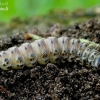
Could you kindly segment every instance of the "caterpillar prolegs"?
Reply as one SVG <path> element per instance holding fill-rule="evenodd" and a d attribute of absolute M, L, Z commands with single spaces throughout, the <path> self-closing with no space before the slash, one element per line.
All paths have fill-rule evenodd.
<path fill-rule="evenodd" d="M 21 69 L 25 66 L 28 67 L 32 67 L 36 65 L 38 63 L 42 65 L 44 65 L 48 63 L 48 62 L 55 63 L 63 62 L 63 63 L 67 61 L 70 62 L 74 61 L 75 62 L 79 62 L 81 66 L 82 65 L 86 64 L 86 66 L 91 67 L 99 67 L 100 65 L 100 52 L 93 47 L 94 46 L 89 46 L 89 44 L 85 42 L 80 42 L 80 39 L 76 39 L 76 38 L 71 39 L 67 37 L 58 37 L 60 38 L 52 37 L 47 37 L 49 38 L 36 40 L 34 42 L 30 43 L 24 43 L 18 47 L 16 46 L 10 48 L 5 51 L 1 51 L 0 54 L 0 68 L 4 70 L 15 69 Z"/>

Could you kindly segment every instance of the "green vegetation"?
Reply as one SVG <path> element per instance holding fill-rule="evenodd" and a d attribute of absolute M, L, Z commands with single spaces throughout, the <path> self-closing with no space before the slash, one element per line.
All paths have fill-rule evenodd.
<path fill-rule="evenodd" d="M 48 13 L 50 11 L 56 9 L 65 10 L 72 11 L 76 9 L 85 8 L 85 9 L 95 5 L 98 5 L 100 1 L 100 0 L 74 0 L 76 1 L 72 0 L 0 0 L 0 21 L 4 21 L 6 22 L 10 20 L 11 18 L 16 17 L 25 18 L 30 16 L 39 15 L 44 15 Z M 2 10 L 4 8 L 7 10 Z M 4 3 L 5 3 L 5 5 L 1 4 Z"/>

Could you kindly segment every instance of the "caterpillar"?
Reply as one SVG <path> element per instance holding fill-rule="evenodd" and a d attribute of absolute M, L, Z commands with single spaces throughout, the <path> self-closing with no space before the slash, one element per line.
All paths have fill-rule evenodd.
<path fill-rule="evenodd" d="M 32 67 L 36 66 L 37 63 L 41 64 L 39 65 L 44 65 L 48 63 L 48 62 L 55 63 L 63 62 L 63 63 L 67 61 L 70 62 L 74 61 L 75 62 L 79 62 L 80 65 L 84 65 L 84 64 L 88 67 L 96 67 L 94 68 L 100 67 L 100 53 L 97 49 L 92 46 L 89 46 L 89 44 L 85 42 L 80 42 L 80 39 L 73 38 L 71 39 L 68 37 L 63 37 L 65 36 L 57 38 L 55 37 L 49 37 L 45 39 L 43 39 L 35 40 L 34 42 L 30 43 L 24 43 L 19 46 L 20 47 L 15 46 L 8 49 L 0 52 L 0 68 L 4 70 L 17 69 L 21 69 L 25 66 L 28 67 Z"/>

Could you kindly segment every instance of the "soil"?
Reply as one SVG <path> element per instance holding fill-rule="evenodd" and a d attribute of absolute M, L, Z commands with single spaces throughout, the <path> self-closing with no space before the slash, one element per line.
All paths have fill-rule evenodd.
<path fill-rule="evenodd" d="M 90 68 L 92 69 L 89 69 L 85 66 L 80 66 L 79 64 L 66 62 L 65 64 L 56 65 L 56 64 L 49 63 L 46 65 L 45 66 L 37 65 L 33 68 L 25 68 L 21 70 L 12 70 L 6 71 L 0 70 L 0 100 L 99 100 L 100 98 L 100 68 L 96 69 Z M 84 38 L 93 41 L 97 43 L 100 43 L 100 21 L 95 19 L 93 19 L 80 23 L 76 23 L 73 25 L 64 26 L 59 29 L 59 34 L 60 36 L 64 35 L 65 36 L 79 38 Z M 25 33 L 27 33 L 27 30 L 21 30 L 20 32 L 14 33 L 16 34 L 10 36 L 6 36 L 6 37 L 1 39 L 0 44 L 0 51 L 5 50 L 10 47 L 17 45 L 18 46 L 23 43 L 26 42 L 30 42 L 35 40 L 25 40 Z M 17 30 L 17 26 L 13 28 L 13 29 Z M 17 22 L 18 23 L 19 22 L 15 20 L 15 22 Z M 5 32 L 6 29 L 2 31 Z M 11 30 L 8 32 L 12 32 Z M 36 27 L 39 28 L 39 26 Z M 40 31 L 39 31 L 40 33 L 42 32 Z"/>

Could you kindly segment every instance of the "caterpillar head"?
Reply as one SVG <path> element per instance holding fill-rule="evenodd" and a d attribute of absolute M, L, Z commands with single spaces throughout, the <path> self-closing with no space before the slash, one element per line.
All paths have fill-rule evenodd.
<path fill-rule="evenodd" d="M 29 43 L 25 43 L 23 44 L 18 48 L 24 59 L 24 64 L 25 62 L 26 67 L 32 67 L 36 65 L 37 61 L 37 59 L 34 49 L 32 49 L 31 45 Z"/>
<path fill-rule="evenodd" d="M 45 39 L 46 46 L 47 46 L 49 50 L 49 54 L 50 62 L 53 63 L 59 63 L 60 59 L 60 49 L 58 43 L 58 39 L 55 37 L 47 37 L 49 38 Z"/>
<path fill-rule="evenodd" d="M 68 60 L 69 48 L 69 38 L 67 37 L 60 37 L 59 39 L 58 37 L 59 48 L 60 46 L 60 51 L 62 58 L 62 62 L 66 62 L 64 61 Z"/>
<path fill-rule="evenodd" d="M 34 41 L 36 42 L 31 43 L 32 48 L 36 50 L 35 51 L 37 55 L 37 59 L 38 63 L 44 65 L 48 63 L 49 61 L 49 54 L 48 49 L 46 45 L 44 40 L 43 39 L 39 39 L 39 40 Z"/>
<path fill-rule="evenodd" d="M 77 55 L 78 47 L 80 43 L 80 40 L 76 39 L 71 39 L 70 42 L 70 47 L 69 58 L 69 62 L 70 62 L 74 61 L 72 60 L 75 59 Z"/>
<path fill-rule="evenodd" d="M 12 69 L 22 69 L 24 67 L 24 63 L 23 58 L 19 50 L 18 51 L 18 47 L 15 46 L 10 48 L 9 47 L 8 51 L 7 51 L 10 57 L 12 64 Z"/>
<path fill-rule="evenodd" d="M 12 68 L 12 64 L 10 60 L 9 56 L 6 51 L 2 51 L 1 53 L 0 51 L 0 68 L 4 70 L 8 70 Z"/>

